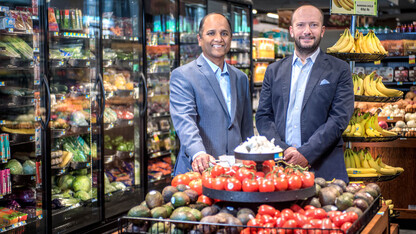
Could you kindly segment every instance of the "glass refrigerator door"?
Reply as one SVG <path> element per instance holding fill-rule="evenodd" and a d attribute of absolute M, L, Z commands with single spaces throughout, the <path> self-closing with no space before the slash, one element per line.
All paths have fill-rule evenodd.
<path fill-rule="evenodd" d="M 147 130 L 147 153 L 146 157 L 148 176 L 148 185 L 149 189 L 160 189 L 170 182 L 172 169 L 175 159 L 172 152 L 176 147 L 176 141 L 169 113 L 169 85 L 170 73 L 178 64 L 177 29 L 176 25 L 177 7 L 177 2 L 167 0 L 155 1 L 147 0 L 145 3 L 146 9 L 145 14 L 146 26 L 146 75 L 148 91 L 147 99 L 148 105 Z"/>
<path fill-rule="evenodd" d="M 144 78 L 142 71 L 142 57 L 143 51 L 142 40 L 142 13 L 141 0 L 118 0 L 116 1 L 104 1 L 102 20 L 103 20 L 102 42 L 103 48 L 103 78 L 106 100 L 106 104 L 104 112 L 104 172 L 105 214 L 106 218 L 128 211 L 132 207 L 140 203 L 141 199 L 140 165 L 141 161 L 140 154 L 140 119 L 139 86 Z"/>
<path fill-rule="evenodd" d="M 37 1 L 0 1 L 0 140 L 0 232 L 14 232 L 18 233 L 31 232 L 44 232 L 36 223 L 42 219 L 42 188 L 40 172 L 41 158 L 41 146 L 40 137 L 41 133 L 40 122 L 40 83 L 39 44 L 39 18 Z"/>
<path fill-rule="evenodd" d="M 91 129 L 96 122 L 97 117 L 92 106 L 93 102 L 91 93 L 94 89 L 97 75 L 96 68 L 97 64 L 96 59 L 97 47 L 96 42 L 98 2 L 88 0 L 84 1 L 80 0 L 65 1 L 51 0 L 48 5 L 48 38 L 49 56 L 47 76 L 49 80 L 51 101 L 51 114 L 49 126 L 51 134 L 50 140 L 51 146 L 51 178 L 52 190 L 52 226 L 53 232 L 69 232 L 100 221 L 100 208 L 97 202 L 97 154 L 97 139 L 93 138 Z"/>
<path fill-rule="evenodd" d="M 198 44 L 197 36 L 199 28 L 199 23 L 206 14 L 206 10 L 205 1 L 199 0 L 200 1 L 186 0 L 181 0 L 180 3 L 179 26 L 180 50 L 180 65 L 184 65 L 196 59 L 200 55 L 202 51 Z"/>

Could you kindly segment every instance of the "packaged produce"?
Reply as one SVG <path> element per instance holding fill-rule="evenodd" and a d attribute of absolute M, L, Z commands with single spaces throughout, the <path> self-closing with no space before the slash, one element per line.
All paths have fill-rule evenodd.
<path fill-rule="evenodd" d="M 404 54 L 406 56 L 411 55 L 415 55 L 416 53 L 416 40 L 403 40 Z"/>
<path fill-rule="evenodd" d="M 11 17 L 15 20 L 15 24 L 14 27 L 16 30 L 20 30 L 22 31 L 26 30 L 26 26 L 21 14 L 20 11 L 10 10 Z"/>
<path fill-rule="evenodd" d="M 55 12 L 53 8 L 48 8 L 48 22 L 49 26 L 48 24 L 49 31 L 56 32 L 60 31 L 59 30 L 58 24 L 55 16 Z"/>
<path fill-rule="evenodd" d="M 413 66 L 409 68 L 409 73 L 408 80 L 411 82 L 416 81 L 416 66 Z"/>
<path fill-rule="evenodd" d="M 409 73 L 409 69 L 408 68 L 403 66 L 398 66 L 400 67 L 395 67 L 394 72 L 394 81 L 401 82 L 407 82 L 408 80 Z"/>

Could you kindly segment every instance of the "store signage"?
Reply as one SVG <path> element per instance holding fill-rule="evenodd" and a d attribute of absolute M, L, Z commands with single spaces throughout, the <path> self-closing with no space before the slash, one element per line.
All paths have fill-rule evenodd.
<path fill-rule="evenodd" d="M 415 64 L 415 55 L 410 55 L 409 58 L 409 64 Z"/>
<path fill-rule="evenodd" d="M 377 0 L 331 0 L 331 14 L 341 14 L 358 15 L 362 15 L 377 16 L 378 12 L 377 10 L 378 8 Z"/>

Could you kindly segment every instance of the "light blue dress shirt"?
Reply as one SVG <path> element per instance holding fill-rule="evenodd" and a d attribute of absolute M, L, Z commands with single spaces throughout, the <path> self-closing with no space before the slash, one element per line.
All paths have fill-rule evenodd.
<path fill-rule="evenodd" d="M 223 71 L 216 65 L 208 59 L 201 53 L 202 56 L 207 62 L 215 74 L 216 77 L 221 89 L 228 111 L 229 117 L 231 114 L 231 96 L 230 79 L 228 70 L 225 60 L 224 62 L 224 66 Z M 192 156 L 193 161 L 197 156 L 207 152 L 201 151 Z"/>
<path fill-rule="evenodd" d="M 289 98 L 289 102 L 287 114 L 286 129 L 286 143 L 291 146 L 297 148 L 301 146 L 301 114 L 303 101 L 305 90 L 310 74 L 310 72 L 314 63 L 315 62 L 320 50 L 318 48 L 311 56 L 307 58 L 305 64 L 302 63 L 301 59 L 294 54 L 292 64 L 292 71 L 290 91 Z"/>

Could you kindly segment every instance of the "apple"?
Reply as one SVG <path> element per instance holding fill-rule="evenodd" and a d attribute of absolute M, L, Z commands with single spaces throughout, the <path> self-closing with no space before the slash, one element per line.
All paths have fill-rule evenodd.
<path fill-rule="evenodd" d="M 378 123 L 381 128 L 386 129 L 388 128 L 388 125 L 386 121 L 379 121 Z"/>

